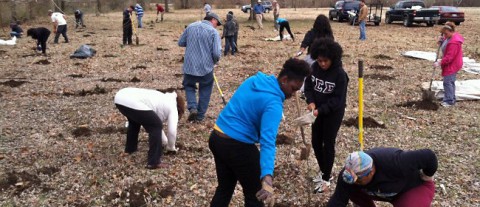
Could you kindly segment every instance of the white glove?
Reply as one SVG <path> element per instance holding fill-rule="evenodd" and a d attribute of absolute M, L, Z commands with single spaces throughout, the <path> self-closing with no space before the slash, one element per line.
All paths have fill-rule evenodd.
<path fill-rule="evenodd" d="M 437 62 L 434 62 L 433 66 L 437 68 L 440 67 L 440 62 L 436 61 Z"/>
<path fill-rule="evenodd" d="M 313 124 L 316 118 L 313 112 L 315 111 L 313 111 L 295 119 L 294 122 L 295 125 L 300 126 L 306 125 Z"/>
<path fill-rule="evenodd" d="M 303 53 L 304 52 L 300 51 L 298 52 L 297 52 L 295 56 L 298 57 L 302 55 Z"/>

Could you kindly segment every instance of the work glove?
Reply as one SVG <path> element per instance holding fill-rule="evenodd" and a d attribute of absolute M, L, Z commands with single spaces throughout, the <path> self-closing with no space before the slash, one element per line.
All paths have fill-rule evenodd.
<path fill-rule="evenodd" d="M 434 62 L 433 66 L 436 68 L 440 67 L 440 62 L 436 61 L 437 62 Z"/>
<path fill-rule="evenodd" d="M 302 51 L 298 51 L 295 56 L 296 57 L 298 57 L 302 55 L 304 53 Z"/>
<path fill-rule="evenodd" d="M 426 182 L 430 181 L 433 181 L 433 176 L 428 176 L 423 173 L 423 170 L 420 170 L 420 178 L 424 181 L 428 181 Z"/>
<path fill-rule="evenodd" d="M 294 122 L 295 125 L 300 126 L 312 124 L 315 121 L 316 117 L 314 115 L 314 110 L 312 110 L 312 111 L 302 116 L 295 119 Z"/>
<path fill-rule="evenodd" d="M 272 185 L 272 177 L 269 175 L 268 175 L 263 178 L 261 183 L 262 185 L 262 189 L 257 192 L 256 195 L 256 196 L 259 201 L 263 201 L 265 203 L 269 206 L 273 206 L 272 205 L 274 202 L 274 196 L 273 198 L 274 189 Z"/>

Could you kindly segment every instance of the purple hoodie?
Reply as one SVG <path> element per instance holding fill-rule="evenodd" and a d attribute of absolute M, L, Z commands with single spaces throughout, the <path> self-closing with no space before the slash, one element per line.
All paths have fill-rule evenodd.
<path fill-rule="evenodd" d="M 441 61 L 442 75 L 443 77 L 457 73 L 462 68 L 463 64 L 463 56 L 462 45 L 464 41 L 464 38 L 458 33 L 454 33 L 452 37 L 450 39 L 446 46 L 445 52 Z"/>

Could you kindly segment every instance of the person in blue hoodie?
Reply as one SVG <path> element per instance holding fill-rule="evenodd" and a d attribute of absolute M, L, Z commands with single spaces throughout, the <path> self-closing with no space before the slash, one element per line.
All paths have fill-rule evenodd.
<path fill-rule="evenodd" d="M 289 21 L 284 18 L 278 18 L 276 21 L 280 27 L 279 32 L 280 37 L 280 41 L 284 40 L 283 39 L 283 32 L 285 28 L 294 42 L 294 35 L 293 35 L 290 29 Z"/>
<path fill-rule="evenodd" d="M 285 62 L 282 69 L 277 77 L 259 72 L 255 75 L 247 79 L 241 84 L 219 116 L 209 139 L 209 147 L 214 157 L 218 184 L 210 206 L 228 206 L 238 180 L 242 186 L 246 206 L 263 206 L 263 201 L 271 201 L 273 190 L 272 184 L 276 147 L 275 143 L 279 125 L 282 118 L 284 100 L 290 98 L 302 86 L 304 79 L 309 73 L 309 65 L 303 60 L 292 58 Z M 255 143 L 260 143 L 260 152 L 256 147 Z"/>

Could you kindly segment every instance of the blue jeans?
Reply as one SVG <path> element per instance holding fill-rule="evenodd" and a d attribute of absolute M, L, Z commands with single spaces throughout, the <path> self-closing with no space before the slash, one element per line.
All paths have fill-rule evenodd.
<path fill-rule="evenodd" d="M 227 55 L 231 47 L 231 53 L 233 56 L 236 50 L 236 46 L 234 40 L 235 42 L 234 36 L 226 36 L 225 39 L 225 47 L 224 56 L 228 56 Z"/>
<path fill-rule="evenodd" d="M 445 102 L 451 105 L 454 105 L 456 100 L 455 95 L 455 89 L 456 73 L 451 75 L 445 76 L 443 78 L 444 95 L 443 102 Z"/>
<path fill-rule="evenodd" d="M 21 38 L 22 34 L 20 33 L 14 32 L 10 32 L 10 36 L 12 37 L 16 36 L 14 37 Z"/>
<path fill-rule="evenodd" d="M 138 26 L 138 28 L 142 28 L 143 27 L 142 20 L 143 16 L 137 16 Z"/>
<path fill-rule="evenodd" d="M 213 71 L 203 76 L 196 76 L 184 74 L 183 85 L 185 89 L 188 110 L 197 109 L 198 113 L 197 120 L 202 120 L 205 118 L 205 114 L 208 108 L 209 103 L 214 81 L 213 76 Z M 199 93 L 198 103 L 197 105 L 196 92 L 196 83 L 200 84 L 198 89 Z"/>
<path fill-rule="evenodd" d="M 364 21 L 360 21 L 359 25 L 360 31 L 360 38 L 358 39 L 362 40 L 366 40 L 366 22 Z"/>

